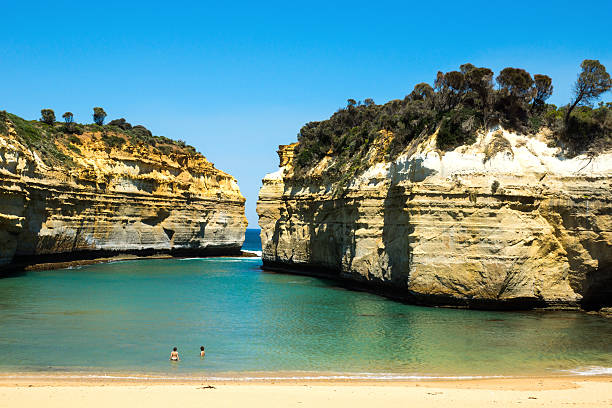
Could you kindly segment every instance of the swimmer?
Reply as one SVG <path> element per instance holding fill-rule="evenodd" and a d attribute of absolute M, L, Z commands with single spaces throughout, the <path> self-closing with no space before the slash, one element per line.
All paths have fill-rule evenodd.
<path fill-rule="evenodd" d="M 180 359 L 177 351 L 177 347 L 174 347 L 173 350 L 170 355 L 170 360 L 173 361 L 179 361 Z"/>
<path fill-rule="evenodd" d="M 200 357 L 204 357 L 205 355 L 205 350 L 204 346 L 201 346 L 200 349 L 201 350 L 200 353 Z"/>

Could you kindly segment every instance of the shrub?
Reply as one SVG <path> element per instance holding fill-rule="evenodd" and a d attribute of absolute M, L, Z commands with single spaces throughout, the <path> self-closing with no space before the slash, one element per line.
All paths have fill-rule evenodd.
<path fill-rule="evenodd" d="M 128 130 L 132 129 L 132 128 L 131 124 L 127 122 L 125 118 L 119 118 L 121 119 L 116 119 L 109 122 L 108 122 L 107 126 L 115 126 L 123 130 Z"/>
<path fill-rule="evenodd" d="M 442 150 L 449 150 L 459 145 L 466 144 L 471 144 L 476 140 L 475 130 L 479 127 L 474 110 L 465 109 L 456 109 L 443 116 L 439 126 L 437 138 L 437 147 Z"/>
<path fill-rule="evenodd" d="M 8 128 L 7 123 L 9 119 L 6 111 L 0 111 L 0 134 L 4 135 L 8 134 Z"/>
<path fill-rule="evenodd" d="M 147 140 L 153 137 L 152 132 L 145 127 L 141 125 L 137 125 L 131 128 L 132 132 L 132 133 L 141 138 L 144 140 Z M 165 138 L 169 141 L 170 139 Z"/>
<path fill-rule="evenodd" d="M 612 107 L 602 104 L 596 109 L 586 106 L 582 106 L 575 109 L 574 114 L 571 115 L 569 120 L 566 124 L 566 133 L 577 150 L 584 150 L 597 140 L 605 138 L 609 140 L 612 136 Z"/>
<path fill-rule="evenodd" d="M 73 151 L 78 154 L 81 154 L 81 149 L 76 146 L 72 144 L 69 144 L 67 147 L 68 149 Z"/>
<path fill-rule="evenodd" d="M 117 148 L 122 146 L 125 144 L 125 140 L 121 137 L 114 135 L 103 134 L 102 137 L 102 141 L 108 146 L 112 148 Z"/>
<path fill-rule="evenodd" d="M 491 189 L 491 193 L 494 194 L 496 193 L 499 188 L 500 184 L 497 180 L 495 180 L 492 182 Z"/>
<path fill-rule="evenodd" d="M 171 154 L 173 151 L 172 146 L 168 145 L 159 145 L 155 147 L 162 153 L 162 154 L 167 155 Z"/>

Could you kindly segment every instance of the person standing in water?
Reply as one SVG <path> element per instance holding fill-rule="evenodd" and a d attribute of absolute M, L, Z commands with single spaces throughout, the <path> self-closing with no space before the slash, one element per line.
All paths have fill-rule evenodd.
<path fill-rule="evenodd" d="M 170 359 L 172 361 L 179 361 L 180 359 L 177 351 L 177 347 L 175 347 L 174 347 L 172 352 L 171 350 Z"/>
<path fill-rule="evenodd" d="M 201 350 L 200 353 L 200 357 L 204 357 L 205 355 L 205 350 L 204 346 L 201 346 L 200 349 Z"/>

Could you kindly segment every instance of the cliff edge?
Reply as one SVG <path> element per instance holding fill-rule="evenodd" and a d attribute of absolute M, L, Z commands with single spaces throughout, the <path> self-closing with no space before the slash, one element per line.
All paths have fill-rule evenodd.
<path fill-rule="evenodd" d="M 150 254 L 159 253 L 216 255 L 239 253 L 245 234 L 244 199 L 234 178 L 215 167 L 193 148 L 166 138 L 152 136 L 144 127 L 122 128 L 114 126 L 45 124 L 26 120 L 0 111 L 0 209 L 0 266 L 15 263 L 32 263 L 38 260 L 72 258 L 122 253 Z"/>
<path fill-rule="evenodd" d="M 257 207 L 260 220 L 264 268 L 328 276 L 374 291 L 420 304 L 464 306 L 482 308 L 530 308 L 534 307 L 595 309 L 612 304 L 612 150 L 568 157 L 551 140 L 545 128 L 531 137 L 498 127 L 478 133 L 474 142 L 444 152 L 438 148 L 437 133 L 416 138 L 392 160 L 384 160 L 384 153 L 393 135 L 382 130 L 363 153 L 361 161 L 365 171 L 333 183 L 321 176 L 336 163 L 337 156 L 327 155 L 305 173 L 296 174 L 294 154 L 297 144 L 279 147 L 281 169 L 264 177 Z"/>

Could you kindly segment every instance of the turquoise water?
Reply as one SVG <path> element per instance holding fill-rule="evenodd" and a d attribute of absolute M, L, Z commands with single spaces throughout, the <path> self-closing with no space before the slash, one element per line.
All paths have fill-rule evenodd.
<path fill-rule="evenodd" d="M 370 294 L 345 290 L 328 281 L 315 278 L 262 272 L 260 258 L 211 258 L 143 260 L 94 265 L 75 269 L 29 272 L 0 280 L 0 372 L 39 372 L 50 373 L 79 372 L 214 376 L 219 375 L 289 375 L 379 373 L 426 376 L 562 374 L 572 370 L 598 370 L 592 367 L 612 367 L 612 321 L 601 317 L 577 313 L 547 312 L 491 312 L 420 307 L 398 303 Z M 167 361 L 172 346 L 177 346 L 182 359 L 178 364 Z M 199 345 L 206 345 L 207 355 L 203 360 L 199 356 Z"/>

